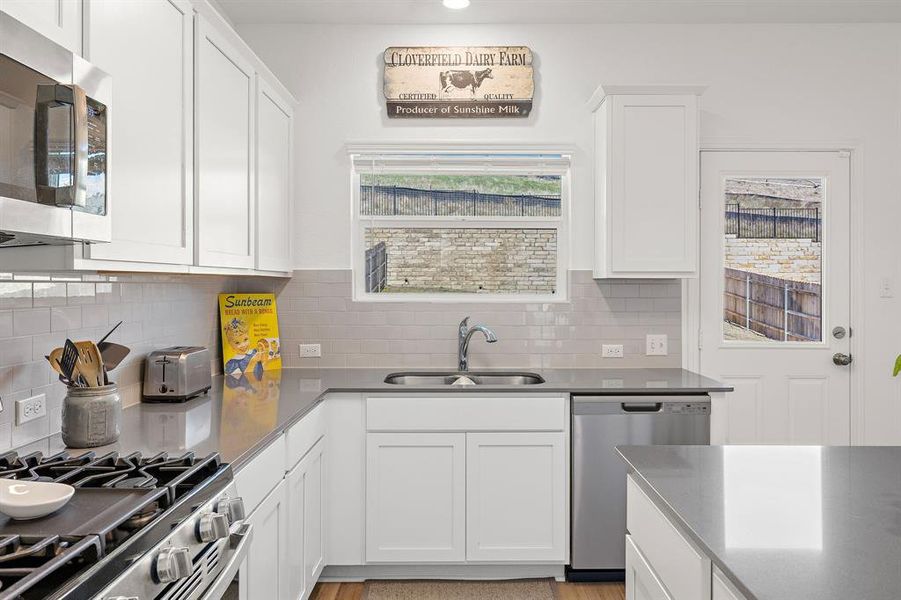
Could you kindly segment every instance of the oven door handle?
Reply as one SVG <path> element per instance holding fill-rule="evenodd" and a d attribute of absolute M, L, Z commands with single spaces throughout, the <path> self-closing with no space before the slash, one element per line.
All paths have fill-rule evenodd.
<path fill-rule="evenodd" d="M 37 90 L 34 127 L 35 159 L 35 182 L 38 201 L 43 204 L 65 207 L 84 207 L 86 203 L 86 188 L 89 146 L 88 133 L 88 116 L 87 97 L 85 91 L 77 85 L 55 84 L 40 84 Z M 49 136 L 50 120 L 50 108 L 69 105 L 71 116 L 71 133 L 73 160 L 71 185 L 56 187 L 50 179 L 51 152 Z"/>
<path fill-rule="evenodd" d="M 242 564 L 248 552 L 253 534 L 253 525 L 246 522 L 241 525 L 239 530 L 230 536 L 229 544 L 233 547 L 234 551 L 228 563 L 207 590 L 198 600 L 221 600 Z"/>

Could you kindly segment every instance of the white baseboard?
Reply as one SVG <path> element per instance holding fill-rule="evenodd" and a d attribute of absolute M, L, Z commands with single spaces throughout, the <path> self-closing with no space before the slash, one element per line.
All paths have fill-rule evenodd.
<path fill-rule="evenodd" d="M 493 565 L 471 565 L 353 565 L 349 566 L 333 565 L 325 567 L 318 581 L 325 582 L 357 582 L 369 579 L 433 579 L 456 580 L 501 580 L 510 579 L 553 578 L 562 582 L 565 578 L 565 567 L 561 564 L 547 564 L 525 565 L 521 564 Z"/>

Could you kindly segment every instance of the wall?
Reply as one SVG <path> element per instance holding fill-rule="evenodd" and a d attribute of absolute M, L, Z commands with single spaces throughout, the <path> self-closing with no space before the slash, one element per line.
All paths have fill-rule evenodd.
<path fill-rule="evenodd" d="M 62 399 L 66 390 L 43 356 L 62 345 L 67 337 L 76 341 L 90 339 L 97 341 L 120 320 L 124 322 L 108 339 L 128 346 L 133 350 L 124 363 L 111 373 L 111 379 L 118 382 L 126 406 L 139 401 L 143 357 L 151 350 L 174 345 L 201 345 L 210 348 L 214 367 L 221 371 L 221 349 L 218 334 L 218 293 L 236 290 L 237 282 L 234 278 L 205 276 L 101 275 L 16 275 L 0 274 L 0 397 L 3 407 L 0 417 L 0 451 L 25 444 L 59 431 Z M 44 393 L 47 398 L 48 416 L 15 426 L 15 401 Z"/>
<path fill-rule="evenodd" d="M 733 236 L 725 236 L 725 267 L 754 272 L 779 278 L 812 283 L 819 283 L 822 275 L 822 243 L 807 239 L 769 239 L 737 238 Z"/>
<path fill-rule="evenodd" d="M 388 285 L 392 291 L 426 291 L 439 290 L 473 293 L 499 292 L 504 293 L 524 292 L 550 295 L 555 292 L 557 281 L 557 248 L 556 231 L 549 229 L 495 229 L 461 228 L 450 234 L 441 229 L 425 229 L 370 228 L 366 230 L 366 249 L 385 241 L 388 260 Z"/>
<path fill-rule="evenodd" d="M 471 345 L 470 362 L 472 369 L 503 367 L 521 368 L 674 367 L 680 366 L 680 288 L 677 282 L 629 281 L 596 282 L 589 271 L 573 271 L 569 273 L 571 301 L 563 303 L 467 303 L 353 302 L 351 294 L 351 272 L 347 270 L 297 270 L 286 286 L 283 280 L 242 281 L 242 291 L 272 291 L 277 294 L 284 364 L 289 367 L 322 367 L 455 368 L 457 361 L 457 325 L 464 316 L 471 316 L 471 324 L 484 323 L 496 332 L 500 341 L 489 345 L 476 337 Z M 646 333 L 669 335 L 669 356 L 644 357 Z M 602 343 L 623 343 L 624 359 L 600 359 Z M 321 342 L 322 358 L 299 358 L 298 343 Z"/>
<path fill-rule="evenodd" d="M 855 174 L 853 225 L 861 221 L 862 244 L 853 257 L 856 272 L 864 271 L 862 319 L 852 325 L 860 332 L 854 369 L 867 393 L 855 417 L 864 440 L 875 443 L 901 440 L 901 384 L 890 377 L 891 362 L 898 350 L 900 300 L 880 297 L 879 286 L 884 277 L 900 284 L 897 224 L 901 219 L 899 172 L 901 149 L 901 35 L 900 25 L 453 25 L 240 25 L 240 34 L 300 100 L 296 122 L 297 229 L 295 265 L 304 269 L 347 269 L 351 262 L 348 168 L 344 146 L 350 141 L 463 140 L 498 142 L 562 143 L 574 146 L 571 268 L 591 269 L 593 238 L 592 159 L 592 117 L 584 103 L 599 83 L 709 83 L 701 102 L 701 139 L 706 145 L 719 140 L 735 147 L 758 144 L 800 146 L 813 142 L 857 143 L 862 159 Z M 529 119 L 455 121 L 387 120 L 381 90 L 382 51 L 390 45 L 464 45 L 468 44 L 527 44 L 534 51 L 536 72 L 535 108 Z"/>

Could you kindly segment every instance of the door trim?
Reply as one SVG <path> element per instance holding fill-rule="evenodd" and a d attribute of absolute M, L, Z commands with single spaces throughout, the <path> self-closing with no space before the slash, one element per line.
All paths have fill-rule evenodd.
<path fill-rule="evenodd" d="M 856 360 L 850 368 L 850 445 L 862 445 L 865 439 L 864 379 L 859 373 L 861 361 L 865 359 L 865 324 L 863 307 L 864 293 L 863 215 L 865 211 L 865 195 L 863 191 L 863 174 L 864 144 L 859 140 L 850 140 L 811 142 L 756 142 L 745 140 L 725 138 L 702 138 L 699 152 L 848 152 L 850 165 L 850 241 L 850 318 L 853 325 L 853 334 L 850 339 L 850 351 Z M 687 279 L 682 287 L 682 368 L 698 372 L 700 368 L 699 330 L 700 326 L 700 276 L 695 279 Z M 698 244 L 703 233 L 699 228 Z"/>

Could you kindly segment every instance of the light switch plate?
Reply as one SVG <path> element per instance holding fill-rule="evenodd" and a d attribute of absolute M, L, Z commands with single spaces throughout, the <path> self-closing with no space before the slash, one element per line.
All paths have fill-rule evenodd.
<path fill-rule="evenodd" d="M 664 356 L 668 354 L 668 336 L 664 334 L 648 334 L 646 337 L 646 356 Z"/>
<path fill-rule="evenodd" d="M 16 401 L 16 424 L 20 425 L 47 415 L 46 406 L 46 398 L 45 394 L 40 394 L 29 398 Z"/>
<path fill-rule="evenodd" d="M 602 358 L 623 358 L 624 356 L 623 344 L 603 344 L 602 347 Z"/>
<path fill-rule="evenodd" d="M 300 344 L 299 347 L 300 358 L 312 358 L 321 357 L 321 344 Z"/>

